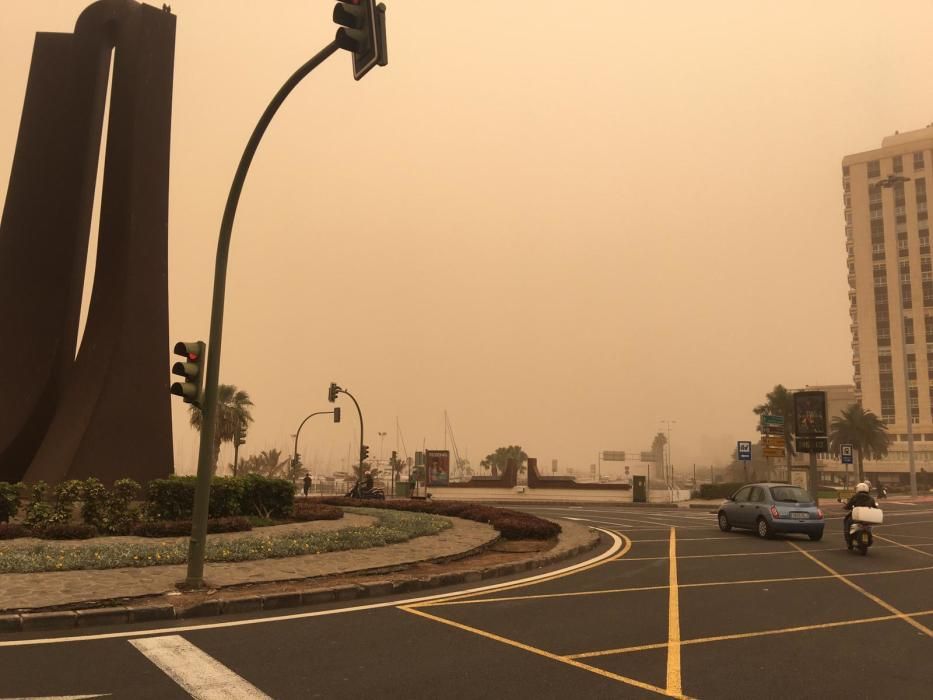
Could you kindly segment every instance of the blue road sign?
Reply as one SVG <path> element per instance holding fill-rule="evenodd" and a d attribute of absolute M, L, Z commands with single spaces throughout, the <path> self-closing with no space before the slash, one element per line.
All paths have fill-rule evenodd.
<path fill-rule="evenodd" d="M 750 461 L 752 458 L 752 450 L 750 441 L 737 441 L 737 448 L 738 460 L 743 461 Z"/>
<path fill-rule="evenodd" d="M 841 460 L 843 464 L 853 464 L 853 444 L 843 444 L 840 446 L 841 456 Z"/>

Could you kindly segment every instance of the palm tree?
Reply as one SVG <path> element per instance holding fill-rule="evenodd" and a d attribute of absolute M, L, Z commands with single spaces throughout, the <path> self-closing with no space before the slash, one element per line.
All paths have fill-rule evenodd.
<path fill-rule="evenodd" d="M 283 478 L 290 470 L 291 459 L 276 448 L 268 450 L 263 450 L 259 454 L 250 456 L 240 464 L 240 475 L 255 474 L 272 478 Z"/>
<path fill-rule="evenodd" d="M 793 431 L 794 409 L 793 394 L 782 385 L 778 384 L 766 396 L 766 403 L 756 406 L 753 410 L 756 415 L 780 416 L 784 418 L 784 439 L 787 473 L 787 478 L 790 478 L 791 459 L 795 453 L 793 438 Z"/>
<path fill-rule="evenodd" d="M 863 409 L 861 404 L 852 404 L 842 411 L 840 416 L 832 417 L 830 429 L 830 451 L 835 456 L 839 455 L 843 444 L 851 444 L 858 452 L 858 481 L 864 481 L 864 458 L 873 459 L 883 458 L 887 453 L 890 437 L 884 424 L 872 411 Z"/>
<path fill-rule="evenodd" d="M 493 476 L 497 476 L 499 472 L 504 472 L 510 459 L 515 461 L 519 468 L 519 472 L 524 473 L 526 466 L 528 456 L 520 446 L 514 445 L 506 447 L 498 447 L 495 452 L 488 455 L 480 462 L 480 466 L 487 470 L 492 469 Z"/>
<path fill-rule="evenodd" d="M 216 473 L 221 443 L 226 442 L 232 442 L 240 425 L 246 425 L 253 421 L 249 408 L 254 405 L 246 391 L 240 390 L 234 385 L 219 384 L 218 389 L 216 419 L 216 428 L 214 438 L 214 455 L 212 471 Z M 202 412 L 200 407 L 193 405 L 189 405 L 191 426 L 200 432 L 202 425 Z"/>

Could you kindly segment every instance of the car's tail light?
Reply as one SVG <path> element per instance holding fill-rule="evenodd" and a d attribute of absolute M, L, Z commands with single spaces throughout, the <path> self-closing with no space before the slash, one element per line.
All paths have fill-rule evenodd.
<path fill-rule="evenodd" d="M 823 519 L 824 517 L 823 511 L 822 510 L 818 508 L 817 511 L 817 515 L 818 519 Z"/>
<path fill-rule="evenodd" d="M 770 508 L 771 513 L 774 518 L 780 518 L 780 514 L 776 506 L 772 505 Z"/>

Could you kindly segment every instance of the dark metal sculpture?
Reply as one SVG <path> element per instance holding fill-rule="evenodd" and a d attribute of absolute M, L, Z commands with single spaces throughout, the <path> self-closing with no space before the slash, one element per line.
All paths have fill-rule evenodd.
<path fill-rule="evenodd" d="M 172 13 L 129 0 L 100 0 L 81 13 L 73 34 L 37 33 L 10 181 L 0 231 L 0 480 L 50 481 L 95 476 L 108 482 L 124 476 L 145 480 L 169 474 L 173 468 L 170 397 L 166 381 L 168 349 L 167 237 L 169 160 L 175 21 Z M 103 181 L 96 271 L 85 331 L 77 359 L 75 352 L 111 57 L 114 62 Z"/>

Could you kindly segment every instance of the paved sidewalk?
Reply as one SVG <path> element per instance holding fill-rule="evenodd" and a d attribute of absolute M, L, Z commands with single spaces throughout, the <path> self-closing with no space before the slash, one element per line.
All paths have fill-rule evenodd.
<path fill-rule="evenodd" d="M 375 548 L 233 563 L 205 563 L 205 579 L 210 586 L 219 586 L 300 579 L 384 568 L 456 556 L 485 546 L 498 538 L 498 532 L 490 525 L 451 517 L 452 527 L 436 535 L 419 537 L 405 542 Z M 79 603 L 87 601 L 159 595 L 174 590 L 177 583 L 185 578 L 186 565 L 169 565 L 148 567 L 19 574 L 0 574 L 0 610 L 11 611 Z M 300 529 L 331 530 L 370 525 L 375 518 L 347 513 L 342 520 L 297 524 Z M 221 539 L 261 534 L 254 532 L 209 535 Z M 274 528 L 297 528 L 294 524 L 265 529 L 271 535 Z"/>

